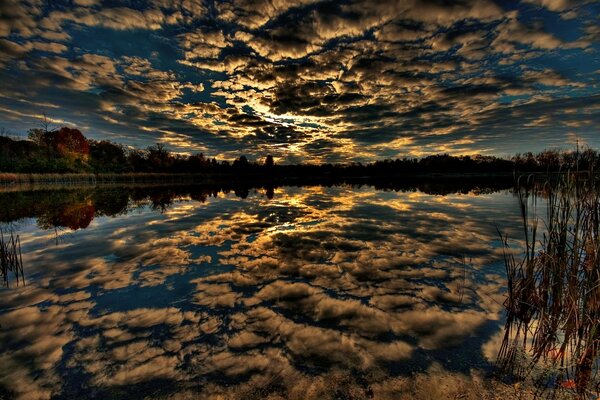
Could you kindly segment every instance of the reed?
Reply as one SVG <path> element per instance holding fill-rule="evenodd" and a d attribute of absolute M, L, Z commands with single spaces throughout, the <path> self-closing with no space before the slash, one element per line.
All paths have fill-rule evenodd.
<path fill-rule="evenodd" d="M 549 371 L 553 387 L 574 390 L 580 398 L 600 391 L 600 382 L 598 378 L 598 355 L 600 341 L 600 188 L 593 174 L 587 176 L 577 173 L 566 173 L 539 181 L 534 176 L 524 177 L 528 182 L 520 182 L 517 189 L 523 223 L 525 250 L 522 258 L 517 259 L 509 249 L 507 236 L 502 237 L 504 248 L 504 258 L 508 281 L 508 293 L 504 304 L 507 314 L 505 334 L 498 358 L 499 366 L 520 378 L 525 378 L 542 366 Z M 542 196 L 546 199 L 544 219 L 537 218 L 538 201 Z M 550 385 L 547 380 L 543 386 Z"/>
<path fill-rule="evenodd" d="M 75 173 L 70 174 L 68 173 L 49 173 L 39 174 L 31 173 L 33 174 L 10 173 L 0 173 L 0 184 L 6 185 L 40 183 L 82 183 L 80 182 L 93 183 L 95 180 L 95 174 Z"/>
<path fill-rule="evenodd" d="M 33 173 L 29 174 L 17 173 L 0 173 L 0 185 L 7 186 L 35 184 L 58 184 L 62 185 L 91 184 L 122 183 L 150 183 L 163 182 L 170 183 L 193 182 L 207 182 L 225 176 L 231 179 L 233 175 L 213 174 L 171 173 L 100 173 L 96 174 L 90 173 L 45 173 L 37 174 Z"/>
<path fill-rule="evenodd" d="M 18 285 L 20 281 L 24 284 L 23 263 L 19 235 L 15 235 L 12 230 L 5 231 L 0 227 L 0 273 L 1 273 L 4 286 L 9 287 L 9 277 L 11 273 L 14 274 L 16 283 Z"/>

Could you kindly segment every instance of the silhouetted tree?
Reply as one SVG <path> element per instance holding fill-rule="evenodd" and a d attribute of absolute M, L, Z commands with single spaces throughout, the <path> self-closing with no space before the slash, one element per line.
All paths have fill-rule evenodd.
<path fill-rule="evenodd" d="M 270 179 L 289 177 L 324 179 L 346 177 L 388 177 L 404 174 L 443 173 L 497 173 L 510 174 L 514 171 L 521 172 L 549 172 L 563 170 L 596 170 L 600 160 L 597 151 L 589 148 L 570 152 L 547 150 L 535 154 L 529 152 L 506 159 L 484 155 L 453 156 L 448 154 L 431 155 L 421 158 L 386 159 L 366 164 L 355 162 L 347 164 L 319 164 L 276 165 L 272 155 L 267 155 L 263 162 L 250 162 L 244 154 L 232 162 L 205 157 L 202 153 L 189 156 L 172 154 L 160 142 L 144 150 L 127 149 L 120 145 L 109 141 L 88 141 L 80 131 L 73 128 L 63 127 L 58 130 L 49 131 L 43 128 L 29 130 L 29 140 L 18 140 L 0 136 L 0 172 L 143 172 L 201 173 L 262 175 Z"/>
<path fill-rule="evenodd" d="M 199 172 L 205 170 L 209 167 L 210 167 L 210 163 L 209 160 L 205 159 L 204 155 L 201 153 L 197 154 L 195 154 L 190 156 L 187 161 L 190 170 L 194 172 Z"/>
<path fill-rule="evenodd" d="M 138 172 L 146 172 L 149 170 L 145 152 L 139 149 L 132 149 L 128 151 L 127 157 L 128 163 L 131 167 L 133 171 Z"/>
<path fill-rule="evenodd" d="M 272 155 L 267 155 L 265 159 L 264 166 L 268 168 L 272 168 L 274 165 L 274 160 Z"/>
<path fill-rule="evenodd" d="M 248 159 L 245 157 L 247 156 L 240 156 L 238 159 L 234 160 L 233 165 L 232 165 L 234 169 L 240 169 L 242 170 L 247 168 L 249 164 Z"/>
<path fill-rule="evenodd" d="M 147 148 L 149 165 L 152 170 L 157 172 L 161 171 L 167 171 L 172 164 L 172 160 L 169 151 L 165 149 L 164 145 L 160 143 L 156 143 L 154 146 L 150 146 Z"/>
<path fill-rule="evenodd" d="M 35 129 L 30 129 L 28 132 L 28 139 L 35 143 L 39 145 L 45 145 L 45 132 L 43 129 L 39 128 L 33 128 Z"/>
<path fill-rule="evenodd" d="M 90 141 L 90 163 L 95 171 L 112 172 L 125 172 L 128 168 L 128 164 L 125 152 L 122 146 L 106 140 L 101 141 Z"/>

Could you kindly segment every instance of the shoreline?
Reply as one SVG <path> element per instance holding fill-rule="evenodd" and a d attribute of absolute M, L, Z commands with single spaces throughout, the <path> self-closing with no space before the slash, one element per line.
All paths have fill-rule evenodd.
<path fill-rule="evenodd" d="M 406 173 L 378 175 L 364 175 L 324 174 L 320 176 L 287 176 L 275 173 L 271 175 L 257 174 L 230 174 L 208 173 L 202 174 L 190 173 L 62 173 L 0 173 L 0 186 L 14 186 L 34 184 L 62 185 L 81 184 L 93 185 L 100 184 L 127 183 L 207 183 L 236 182 L 292 183 L 300 181 L 304 182 L 353 181 L 385 181 L 401 179 L 453 179 L 512 178 L 514 173 L 442 172 Z"/>

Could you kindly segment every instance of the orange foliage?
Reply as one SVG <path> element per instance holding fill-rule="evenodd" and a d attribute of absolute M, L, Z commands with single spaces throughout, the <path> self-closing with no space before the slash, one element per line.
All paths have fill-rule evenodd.
<path fill-rule="evenodd" d="M 561 387 L 568 389 L 576 389 L 576 382 L 572 379 L 568 379 L 560 383 Z"/>
<path fill-rule="evenodd" d="M 56 131 L 51 132 L 50 138 L 51 144 L 55 151 L 63 156 L 80 157 L 87 158 L 90 151 L 90 147 L 87 140 L 79 130 L 74 128 L 63 127 Z"/>
<path fill-rule="evenodd" d="M 87 228 L 93 219 L 94 218 L 95 208 L 94 204 L 89 199 L 88 201 L 81 203 L 70 204 L 60 211 L 57 222 L 62 226 L 66 226 L 73 230 L 76 230 L 82 228 Z"/>

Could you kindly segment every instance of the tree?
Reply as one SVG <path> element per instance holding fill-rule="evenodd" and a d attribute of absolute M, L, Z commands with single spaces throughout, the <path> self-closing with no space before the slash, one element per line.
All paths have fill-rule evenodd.
<path fill-rule="evenodd" d="M 44 145 L 45 143 L 45 133 L 44 129 L 38 128 L 33 128 L 35 129 L 30 129 L 28 132 L 28 139 L 35 143 L 39 145 Z"/>
<path fill-rule="evenodd" d="M 243 169 L 247 168 L 249 164 L 248 159 L 245 157 L 247 156 L 240 156 L 238 159 L 234 160 L 232 167 L 237 168 Z"/>
<path fill-rule="evenodd" d="M 146 157 L 145 151 L 138 149 L 129 149 L 127 156 L 128 163 L 131 167 L 133 171 L 138 172 L 144 172 L 148 171 L 148 163 Z"/>
<path fill-rule="evenodd" d="M 44 111 L 43 116 L 43 118 L 41 122 L 42 129 L 45 134 L 48 134 L 50 125 L 50 123 L 48 119 L 47 115 Z"/>
<path fill-rule="evenodd" d="M 79 130 L 74 128 L 63 127 L 56 131 L 49 132 L 44 134 L 45 142 L 49 144 L 52 149 L 60 156 L 71 158 L 87 158 L 89 154 L 90 149 L 88 141 Z"/>
<path fill-rule="evenodd" d="M 160 143 L 155 143 L 157 144 L 153 146 L 149 146 L 147 149 L 148 153 L 148 161 L 151 168 L 155 171 L 159 171 L 163 172 L 167 170 L 171 165 L 171 156 L 169 151 L 165 149 L 164 145 Z"/>
<path fill-rule="evenodd" d="M 267 155 L 265 159 L 264 166 L 268 168 L 272 168 L 274 165 L 274 160 L 272 155 Z"/>
<path fill-rule="evenodd" d="M 106 140 L 98 141 L 90 140 L 90 162 L 94 169 L 98 171 L 123 172 L 127 169 L 127 160 L 124 149 L 121 145 Z"/>

